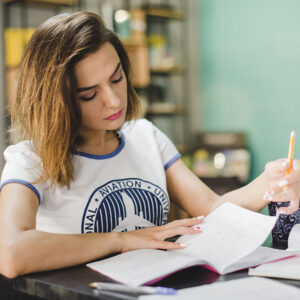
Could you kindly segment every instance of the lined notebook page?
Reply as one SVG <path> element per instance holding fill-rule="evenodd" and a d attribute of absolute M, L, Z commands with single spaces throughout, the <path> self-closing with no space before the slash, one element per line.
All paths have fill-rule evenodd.
<path fill-rule="evenodd" d="M 187 244 L 187 248 L 180 250 L 173 250 L 170 252 L 178 253 L 191 256 L 198 257 L 207 262 L 221 274 L 225 272 L 228 267 L 239 260 L 252 252 L 265 241 L 275 224 L 278 217 L 267 216 L 245 209 L 231 203 L 225 203 L 212 213 L 206 217 L 205 225 L 199 225 L 203 228 L 203 232 L 197 235 L 185 235 L 179 238 L 178 242 Z"/>

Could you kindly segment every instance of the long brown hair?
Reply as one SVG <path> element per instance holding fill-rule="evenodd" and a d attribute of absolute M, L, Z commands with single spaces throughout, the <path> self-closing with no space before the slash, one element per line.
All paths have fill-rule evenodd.
<path fill-rule="evenodd" d="M 41 159 L 43 170 L 42 180 L 51 179 L 54 185 L 70 186 L 70 182 L 73 178 L 73 171 L 72 158 L 74 150 L 80 139 L 79 130 L 81 126 L 81 115 L 77 98 L 77 85 L 74 70 L 75 64 L 90 54 L 96 52 L 104 43 L 108 42 L 112 44 L 119 56 L 127 81 L 127 88 L 128 106 L 126 114 L 126 121 L 136 118 L 138 114 L 138 100 L 129 79 L 130 65 L 128 57 L 119 39 L 112 31 L 105 27 L 104 23 L 98 15 L 87 12 L 77 12 L 72 14 L 63 14 L 52 17 L 39 26 L 27 45 L 20 68 L 15 101 L 11 109 L 11 134 L 19 140 L 28 139 L 32 141 L 36 152 Z"/>

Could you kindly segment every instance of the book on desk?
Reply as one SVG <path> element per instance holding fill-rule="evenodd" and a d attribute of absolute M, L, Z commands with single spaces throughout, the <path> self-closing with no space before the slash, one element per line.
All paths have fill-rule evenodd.
<path fill-rule="evenodd" d="M 251 276 L 257 276 L 279 278 L 296 280 L 300 280 L 300 256 L 296 256 L 286 260 L 281 260 L 274 262 L 264 264 L 255 268 L 250 268 L 248 274 Z M 300 251 L 300 224 L 296 224 L 292 229 L 289 235 L 288 242 L 288 247 L 285 251 Z"/>
<path fill-rule="evenodd" d="M 287 251 L 269 248 L 261 246 L 269 235 L 278 217 L 267 216 L 251 211 L 230 203 L 225 203 L 207 216 L 205 220 L 205 224 L 201 224 L 203 231 L 197 234 L 181 236 L 176 242 L 187 244 L 186 248 L 178 250 L 170 250 L 166 251 L 154 249 L 145 249 L 135 250 L 124 253 L 102 260 L 87 264 L 88 267 L 119 282 L 134 286 L 151 284 L 173 273 L 186 268 L 197 265 L 202 265 L 222 275 L 264 263 L 298 255 L 300 251 Z"/>

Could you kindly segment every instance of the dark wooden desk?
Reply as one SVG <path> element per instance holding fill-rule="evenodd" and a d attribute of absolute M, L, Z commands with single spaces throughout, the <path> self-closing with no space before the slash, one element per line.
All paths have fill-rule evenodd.
<path fill-rule="evenodd" d="M 84 266 L 75 267 L 58 270 L 32 274 L 19 277 L 13 280 L 13 285 L 14 289 L 25 294 L 41 298 L 32 298 L 34 299 L 69 300 L 67 299 L 78 300 L 107 299 L 120 300 L 118 299 L 129 300 L 137 299 L 137 295 L 121 294 L 109 292 L 96 292 L 89 287 L 89 283 L 95 281 L 111 282 L 111 280 L 104 276 Z M 171 287 L 178 289 L 201 285 L 210 283 L 248 277 L 247 270 L 246 270 L 222 276 L 212 272 L 200 266 L 195 266 L 171 275 L 155 285 Z M 281 281 L 300 287 L 300 281 L 288 280 L 279 280 Z"/>

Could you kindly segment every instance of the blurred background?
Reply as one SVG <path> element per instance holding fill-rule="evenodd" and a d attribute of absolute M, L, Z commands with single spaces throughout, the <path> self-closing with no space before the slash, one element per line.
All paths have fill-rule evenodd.
<path fill-rule="evenodd" d="M 291 130 L 299 131 L 298 108 L 300 112 L 300 14 L 300 0 L 221 0 L 82 0 L 1 0 L 0 11 L 0 152 L 8 145 L 7 129 L 9 125 L 8 116 L 9 106 L 14 100 L 15 88 L 20 61 L 27 42 L 37 26 L 46 19 L 56 14 L 81 10 L 91 11 L 100 15 L 108 26 L 115 31 L 123 42 L 132 63 L 132 81 L 143 104 L 143 116 L 151 120 L 168 135 L 182 153 L 185 162 L 199 177 L 220 194 L 243 185 L 260 174 L 268 161 L 287 156 Z M 184 217 L 184 213 L 178 209 L 172 209 L 171 218 Z M 300 149 L 296 138 L 294 157 L 300 158 Z M 3 168 L 4 158 L 0 156 L 0 167 Z"/>

